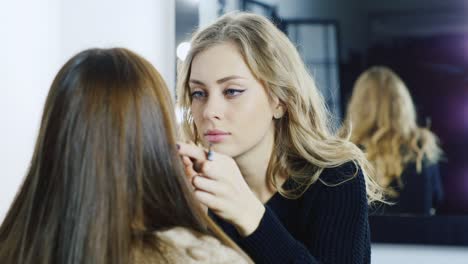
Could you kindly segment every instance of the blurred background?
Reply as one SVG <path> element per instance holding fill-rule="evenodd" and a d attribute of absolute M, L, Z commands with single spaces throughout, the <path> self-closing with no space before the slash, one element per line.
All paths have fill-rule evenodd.
<path fill-rule="evenodd" d="M 303 59 L 318 82 L 318 86 L 335 116 L 336 128 L 341 123 L 355 80 L 362 71 L 373 65 L 385 65 L 391 68 L 406 82 L 417 108 L 420 125 L 429 125 L 440 138 L 445 157 L 440 167 L 444 191 L 444 200 L 433 216 L 383 216 L 371 220 L 373 247 L 373 263 L 412 263 L 418 261 L 426 263 L 466 263 L 468 256 L 468 94 L 468 1 L 462 0 L 268 0 L 257 1 L 235 0 L 103 0 L 99 1 L 83 0 L 5 1 L 0 4 L 0 74 L 1 86 L 0 122 L 2 126 L 0 133 L 0 222 L 23 179 L 33 151 L 43 104 L 53 77 L 66 60 L 79 51 L 93 47 L 125 47 L 133 50 L 150 60 L 162 74 L 172 91 L 175 85 L 176 62 L 183 59 L 189 48 L 190 34 L 199 27 L 208 24 L 222 14 L 235 10 L 244 10 L 268 16 L 295 43 Z"/>

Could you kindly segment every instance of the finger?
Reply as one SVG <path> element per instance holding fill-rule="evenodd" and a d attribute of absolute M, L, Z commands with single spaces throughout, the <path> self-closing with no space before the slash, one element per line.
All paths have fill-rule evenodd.
<path fill-rule="evenodd" d="M 193 176 L 199 173 L 195 170 L 194 165 L 191 160 L 187 156 L 183 156 L 182 161 L 183 159 L 184 167 L 186 175 L 191 176 Z"/>
<path fill-rule="evenodd" d="M 193 164 L 189 157 L 185 156 L 182 156 L 182 159 L 184 166 L 188 167 L 191 166 L 189 167 L 193 166 Z"/>
<path fill-rule="evenodd" d="M 222 207 L 221 205 L 221 201 L 214 195 L 210 193 L 202 191 L 203 190 L 196 190 L 194 193 L 195 197 L 203 204 L 209 208 L 214 210 L 218 210 Z"/>
<path fill-rule="evenodd" d="M 204 149 L 195 145 L 179 142 L 178 143 L 179 147 L 178 149 L 179 155 L 187 156 L 190 158 L 194 159 L 199 162 L 207 160 L 206 159 L 206 153 Z"/>
<path fill-rule="evenodd" d="M 193 165 L 189 158 L 185 156 L 182 157 L 182 162 L 184 165 L 184 172 L 186 177 L 189 182 L 192 182 L 192 178 L 196 175 L 199 174 L 193 169 Z"/>
<path fill-rule="evenodd" d="M 203 191 L 208 192 L 215 195 L 222 194 L 225 189 L 222 183 L 216 181 L 202 176 L 197 175 L 192 179 L 192 183 L 195 187 L 196 188 Z"/>
<path fill-rule="evenodd" d="M 218 175 L 212 171 L 212 166 L 213 168 L 214 163 L 209 161 L 205 161 L 198 165 L 199 168 L 196 170 L 199 172 L 204 176 L 211 179 L 215 180 L 219 180 L 221 175 Z"/>

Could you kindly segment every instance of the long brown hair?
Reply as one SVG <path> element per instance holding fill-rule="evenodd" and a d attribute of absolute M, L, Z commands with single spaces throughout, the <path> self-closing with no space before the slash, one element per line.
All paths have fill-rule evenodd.
<path fill-rule="evenodd" d="M 439 160 L 442 152 L 439 147 L 437 137 L 427 128 L 417 126 L 416 118 L 416 110 L 410 94 L 405 84 L 397 74 L 387 67 L 381 66 L 374 66 L 362 73 L 357 80 L 354 86 L 353 93 L 348 106 L 347 119 L 352 125 L 351 141 L 362 146 L 366 149 L 368 159 L 373 163 L 376 173 L 376 180 L 385 188 L 395 180 L 403 187 L 400 177 L 407 164 L 415 161 L 417 171 L 421 172 L 424 160 L 432 164 Z M 389 188 L 385 191 L 391 196 L 399 195 L 393 190 Z"/>
<path fill-rule="evenodd" d="M 24 182 L 0 228 L 0 259 L 2 263 L 42 264 L 47 263 L 110 263 L 115 264 L 131 262 L 133 250 L 145 247 L 158 248 L 158 239 L 152 232 L 178 226 L 187 227 L 200 233 L 213 235 L 230 247 L 235 247 L 231 240 L 214 225 L 194 201 L 176 150 L 176 130 L 173 104 L 168 90 L 161 76 L 148 61 L 126 49 L 115 48 L 111 49 L 92 49 L 81 52 L 69 60 L 58 73 L 51 86 L 45 106 L 39 133 L 31 163 Z"/>

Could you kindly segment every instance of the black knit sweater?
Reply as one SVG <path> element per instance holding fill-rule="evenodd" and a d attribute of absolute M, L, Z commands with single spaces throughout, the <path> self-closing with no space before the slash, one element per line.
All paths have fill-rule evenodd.
<path fill-rule="evenodd" d="M 439 170 L 439 164 L 424 160 L 422 166 L 422 171 L 418 173 L 415 161 L 407 164 L 400 177 L 402 183 L 401 187 L 396 180 L 391 183 L 389 188 L 391 188 L 399 194 L 398 197 L 387 199 L 395 204 L 391 205 L 385 205 L 377 206 L 373 209 L 371 214 L 378 215 L 387 215 L 391 214 L 396 215 L 432 215 L 432 208 L 436 209 L 443 199 L 443 192 L 442 183 Z"/>
<path fill-rule="evenodd" d="M 293 200 L 284 198 L 278 192 L 265 204 L 266 210 L 257 229 L 250 236 L 242 238 L 231 224 L 210 213 L 211 216 L 232 239 L 257 263 L 370 263 L 370 234 L 368 220 L 368 210 L 364 177 L 360 169 L 354 178 L 356 168 L 353 163 L 348 163 L 339 167 L 325 170 L 320 176 L 320 180 L 311 185 L 301 197 Z M 294 185 L 289 179 L 285 184 L 286 188 Z"/>

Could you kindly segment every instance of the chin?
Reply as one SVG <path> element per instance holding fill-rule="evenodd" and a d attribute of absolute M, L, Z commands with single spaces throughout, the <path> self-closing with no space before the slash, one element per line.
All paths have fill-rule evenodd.
<path fill-rule="evenodd" d="M 233 158 L 240 155 L 241 154 L 238 148 L 232 146 L 221 144 L 223 143 L 218 143 L 212 146 L 214 151 Z"/>

